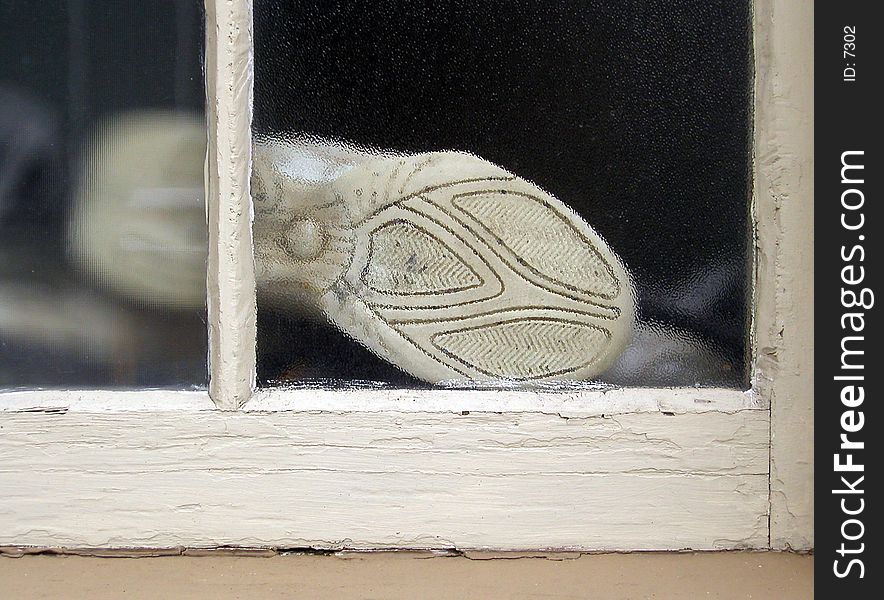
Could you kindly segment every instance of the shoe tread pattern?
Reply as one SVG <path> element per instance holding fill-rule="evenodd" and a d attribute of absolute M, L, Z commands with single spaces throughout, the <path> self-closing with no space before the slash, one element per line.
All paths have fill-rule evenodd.
<path fill-rule="evenodd" d="M 348 206 L 356 241 L 353 262 L 327 303 L 328 314 L 345 332 L 408 372 L 432 382 L 454 379 L 500 380 L 589 379 L 599 374 L 622 352 L 632 331 L 633 302 L 628 274 L 602 239 L 562 203 L 534 185 L 476 157 L 459 153 L 434 153 L 401 159 L 384 159 L 355 169 L 336 184 L 335 194 Z"/>
<path fill-rule="evenodd" d="M 593 362 L 609 341 L 610 333 L 603 328 L 585 323 L 556 319 L 531 317 L 519 319 L 506 320 L 470 328 L 447 331 L 431 336 L 435 346 L 458 361 L 470 365 L 487 376 L 495 378 L 526 380 L 543 378 L 570 373 Z"/>
<path fill-rule="evenodd" d="M 369 240 L 369 256 L 362 274 L 362 281 L 372 289 L 379 292 L 396 295 L 443 294 L 482 286 L 482 278 L 440 239 L 421 228 L 404 220 L 397 220 L 385 224 L 371 232 Z"/>
<path fill-rule="evenodd" d="M 536 197 L 503 191 L 471 193 L 453 198 L 452 204 L 472 219 L 476 225 L 487 230 L 521 262 L 536 273 L 553 282 L 582 291 L 590 295 L 610 299 L 619 295 L 619 285 L 611 267 L 585 237 L 547 204 Z"/>

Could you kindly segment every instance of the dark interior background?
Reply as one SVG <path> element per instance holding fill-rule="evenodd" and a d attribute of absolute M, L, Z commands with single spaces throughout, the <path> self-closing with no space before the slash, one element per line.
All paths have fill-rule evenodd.
<path fill-rule="evenodd" d="M 716 349 L 729 365 L 705 384 L 746 386 L 747 306 L 749 295 L 749 226 L 752 57 L 749 0 L 635 0 L 583 1 L 395 0 L 383 2 L 350 0 L 255 0 L 255 131 L 270 134 L 296 131 L 348 140 L 362 145 L 408 152 L 450 149 L 471 151 L 539 184 L 579 212 L 621 256 L 637 281 L 640 318 L 685 329 Z M 397 385 L 417 385 L 415 381 L 319 324 L 260 310 L 259 376 L 263 383 L 313 372 L 332 378 L 381 380 Z"/>

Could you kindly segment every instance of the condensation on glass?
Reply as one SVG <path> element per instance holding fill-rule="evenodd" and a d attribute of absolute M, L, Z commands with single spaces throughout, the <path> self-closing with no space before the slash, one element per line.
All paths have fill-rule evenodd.
<path fill-rule="evenodd" d="M 748 386 L 748 319 L 751 290 L 749 238 L 752 50 L 749 1 L 721 0 L 450 2 L 418 0 L 383 2 L 256 0 L 253 195 L 258 307 L 258 377 L 261 385 L 515 386 Z"/>
<path fill-rule="evenodd" d="M 205 322 L 206 230 L 203 179 L 206 142 L 201 54 L 203 30 L 202 3 L 191 0 L 130 0 L 110 2 L 44 0 L 0 3 L 0 18 L 5 32 L 0 43 L 0 370 L 0 389 L 55 388 L 190 388 L 206 386 L 207 331 Z"/>

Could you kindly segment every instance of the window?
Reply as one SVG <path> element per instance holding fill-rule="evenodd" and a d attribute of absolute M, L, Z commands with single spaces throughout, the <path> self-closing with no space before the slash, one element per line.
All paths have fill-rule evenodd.
<path fill-rule="evenodd" d="M 255 234 L 258 295 L 258 377 L 261 384 L 370 381 L 401 387 L 505 378 L 518 382 L 591 380 L 605 385 L 748 387 L 746 352 L 748 347 L 751 58 L 750 2 L 506 3 L 480 1 L 441 7 L 433 2 L 286 2 L 259 0 L 255 5 Z"/>
<path fill-rule="evenodd" d="M 809 9 L 769 0 L 748 6 L 737 3 L 642 5 L 625 15 L 614 4 L 522 3 L 512 12 L 491 11 L 491 2 L 460 3 L 419 16 L 413 4 L 382 15 L 370 4 L 284 6 L 268 0 L 255 3 L 253 41 L 251 2 L 207 1 L 205 15 L 207 259 L 208 391 L 197 376 L 166 379 L 148 373 L 158 362 L 146 357 L 137 378 L 22 381 L 1 396 L 0 544 L 91 547 L 148 546 L 404 547 L 526 549 L 704 549 L 812 546 L 806 456 L 808 328 L 798 310 L 808 286 L 810 204 L 783 199 L 807 198 L 809 145 L 799 125 L 810 109 L 805 74 L 785 64 L 808 53 Z M 392 171 L 398 163 L 432 158 L 485 182 L 496 175 L 525 212 L 498 210 L 501 188 L 460 190 L 460 199 L 427 197 L 431 182 L 406 199 L 413 203 L 364 233 L 359 251 L 402 260 L 363 264 L 353 275 L 370 292 L 404 297 L 424 312 L 431 295 L 485 294 L 494 276 L 559 290 L 542 298 L 604 306 L 618 324 L 631 308 L 603 285 L 636 290 L 636 336 L 659 335 L 663 343 L 612 354 L 612 364 L 630 356 L 657 366 L 587 374 L 583 383 L 558 383 L 572 351 L 554 365 L 501 360 L 482 349 L 518 336 L 500 320 L 432 330 L 424 339 L 483 373 L 508 368 L 517 384 L 505 387 L 423 376 L 402 350 L 377 359 L 383 339 L 368 336 L 322 322 L 328 302 L 310 316 L 308 302 L 287 296 L 267 270 L 328 247 L 309 219 L 287 221 L 294 240 L 274 237 L 274 190 L 292 181 L 321 195 L 352 177 Z M 157 28 L 179 42 L 171 64 L 148 61 L 166 85 L 178 61 L 194 65 L 199 53 L 191 4 L 124 3 L 173 24 Z M 535 330 L 557 323 L 555 346 L 593 347 L 596 321 L 556 319 L 557 303 L 529 316 Z M 192 203 L 180 205 L 189 184 L 176 181 L 158 207 L 170 226 L 156 229 L 198 244 Z M 161 291 L 140 292 L 133 283 L 118 284 L 107 267 L 89 281 L 106 297 L 143 292 L 151 301 L 122 300 L 173 323 Z M 205 363 L 186 328 L 147 325 L 164 360 L 180 366 L 176 353 L 193 342 L 194 373 Z M 572 243 L 565 257 L 518 246 L 536 222 Z M 167 129 L 157 117 L 127 148 L 171 129 L 186 138 L 189 158 L 199 155 L 196 130 L 180 119 Z M 185 94 L 197 74 L 188 69 L 163 98 L 176 113 L 202 100 Z M 533 58 L 521 64 L 513 36 L 487 29 L 488 21 L 520 33 Z M 420 71 L 423 63 L 464 64 L 463 72 L 447 69 L 441 82 Z M 570 271 L 566 261 L 579 252 L 605 269 Z M 133 15 L 102 38 L 104 44 L 122 29 L 145 31 Z M 150 98 L 136 90 L 120 110 L 141 108 Z M 673 360 L 683 360 L 704 371 L 666 373 Z M 115 165 L 125 152 L 102 153 L 94 165 Z M 479 95 L 473 79 L 484 67 L 492 79 Z M 462 26 L 446 37 L 431 35 L 443 22 Z M 418 270 L 427 253 L 445 272 Z M 178 259 L 159 272 L 170 276 L 191 263 Z M 654 160 L 640 159 L 646 141 L 656 140 Z M 351 181 L 344 191 L 371 194 L 372 187 Z M 675 147 L 695 149 L 699 163 L 671 151 Z M 647 215 L 635 209 L 643 198 L 657 198 Z M 431 218 L 450 201 L 451 222 Z M 38 9 L 3 8 L 19 20 Z M 157 33 L 146 41 L 168 50 L 171 43 Z M 297 167 L 292 178 L 278 177 L 280 165 Z M 184 313 L 198 320 L 202 304 L 194 302 Z M 666 272 L 691 272 L 676 286 Z M 651 244 L 664 239 L 672 253 L 656 252 Z M 622 125 L 628 144 L 604 125 Z M 672 201 L 672 219 L 659 206 L 663 197 Z M 606 73 L 621 73 L 621 80 L 602 86 Z M 101 168 L 92 168 L 91 188 L 101 181 Z M 701 69 L 691 49 L 711 59 Z M 607 43 L 622 49 L 619 67 Z M 580 124 L 592 134 L 565 135 Z M 602 56 L 613 71 L 588 62 Z M 587 155 L 597 143 L 609 156 Z M 657 74 L 658 91 L 642 86 Z M 115 144 L 130 139 L 112 128 Z M 676 357 L 659 360 L 648 347 Z M 618 166 L 633 175 L 618 181 Z M 191 173 L 184 158 L 173 165 Z"/>
<path fill-rule="evenodd" d="M 205 148 L 204 90 L 200 62 L 203 20 L 197 3 L 170 0 L 159 2 L 120 2 L 109 8 L 86 2 L 5 3 L 0 10 L 11 30 L 1 43 L 0 113 L 4 147 L 0 165 L 0 388 L 203 388 L 206 384 L 205 270 L 206 235 L 203 179 Z"/>

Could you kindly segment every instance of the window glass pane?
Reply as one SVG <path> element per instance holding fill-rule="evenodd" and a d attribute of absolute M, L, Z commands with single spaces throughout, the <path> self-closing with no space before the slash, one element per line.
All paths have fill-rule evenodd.
<path fill-rule="evenodd" d="M 752 54 L 749 1 L 699 0 L 405 1 L 384 2 L 255 0 L 254 223 L 259 306 L 258 373 L 262 385 L 316 382 L 350 386 L 364 380 L 396 386 L 492 383 L 574 385 L 746 386 L 750 283 L 749 228 Z"/>
<path fill-rule="evenodd" d="M 128 0 L 109 2 L 43 0 L 0 3 L 0 21 L 5 25 L 0 47 L 0 389 L 39 387 L 205 387 L 206 381 L 207 332 L 205 320 L 206 232 L 203 184 L 205 154 L 204 91 L 201 63 L 203 32 L 202 3 L 196 0 Z"/>

